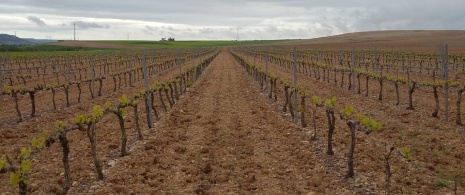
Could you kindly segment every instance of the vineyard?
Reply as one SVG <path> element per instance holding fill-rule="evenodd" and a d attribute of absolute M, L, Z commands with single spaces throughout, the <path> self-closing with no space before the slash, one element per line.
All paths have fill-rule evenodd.
<path fill-rule="evenodd" d="M 114 50 L 95 52 L 65 52 L 13 55 L 6 53 L 0 56 L 1 111 L 0 118 L 0 190 L 6 194 L 276 194 L 425 194 L 464 193 L 465 179 L 464 146 L 462 111 L 465 107 L 461 102 L 465 86 L 465 55 L 449 54 L 446 47 L 441 47 L 437 53 L 426 53 L 391 50 L 326 50 L 286 49 L 278 47 L 249 46 L 245 47 L 137 50 Z"/>

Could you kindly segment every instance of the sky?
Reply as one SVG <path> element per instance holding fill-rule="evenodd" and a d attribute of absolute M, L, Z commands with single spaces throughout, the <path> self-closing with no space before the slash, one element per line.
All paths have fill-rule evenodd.
<path fill-rule="evenodd" d="M 26 38 L 70 40 L 74 39 L 74 24 L 76 29 L 76 40 L 159 40 L 164 37 L 173 37 L 177 40 L 244 40 L 296 39 L 306 39 L 362 31 L 395 30 L 465 30 L 465 0 L 449 0 L 445 1 L 431 0 L 391 0 L 387 1 L 365 0 L 249 0 L 136 0 L 129 1 L 97 0 L 0 0 L 0 34 L 15 34 L 19 37 Z"/>

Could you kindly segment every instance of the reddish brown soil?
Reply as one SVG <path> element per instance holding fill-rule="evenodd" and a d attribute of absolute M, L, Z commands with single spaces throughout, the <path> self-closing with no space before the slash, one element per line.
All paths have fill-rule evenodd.
<path fill-rule="evenodd" d="M 350 33 L 339 35 L 306 40 L 299 40 L 279 43 L 281 45 L 287 47 L 296 47 L 300 49 L 350 49 L 354 48 L 359 49 L 370 49 L 400 50 L 428 52 L 437 52 L 437 48 L 438 44 L 449 44 L 450 53 L 465 53 L 465 31 L 460 31 L 446 30 L 442 31 L 426 30 L 419 30 L 417 31 L 380 31 L 364 32 Z"/>
<path fill-rule="evenodd" d="M 392 106 L 392 97 L 382 102 L 336 87 L 331 83 L 325 83 L 306 77 L 299 78 L 299 83 L 309 91 L 309 97 L 316 95 L 326 98 L 334 97 L 338 99 L 336 111 L 347 105 L 353 105 L 357 111 L 370 116 L 384 123 L 383 131 L 367 135 L 357 132 L 357 142 L 355 156 L 355 178 L 344 179 L 347 168 L 347 153 L 350 143 L 348 126 L 341 120 L 337 119 L 334 146 L 335 156 L 326 156 L 326 119 L 322 108 L 317 111 L 318 140 L 309 140 L 311 128 L 303 128 L 290 122 L 289 115 L 280 112 L 283 98 L 282 88 L 278 88 L 278 102 L 269 102 L 267 98 L 228 52 L 223 50 L 201 78 L 152 129 L 146 129 L 145 114 L 140 116 L 145 137 L 144 141 L 137 141 L 131 110 L 125 119 L 129 136 L 129 156 L 119 157 L 119 131 L 116 116 L 105 117 L 97 126 L 98 154 L 104 168 L 105 181 L 97 182 L 90 152 L 90 145 L 83 132 L 73 132 L 69 135 L 71 151 L 70 156 L 73 184 L 68 194 L 285 194 L 384 194 L 384 167 L 382 156 L 384 148 L 382 142 L 393 143 L 400 140 L 401 147 L 412 148 L 414 162 L 408 162 L 396 152 L 392 161 L 393 170 L 397 170 L 392 179 L 392 189 L 395 194 L 445 194 L 451 191 L 433 186 L 442 170 L 453 170 L 455 164 L 459 164 L 464 156 L 461 148 L 465 147 L 463 133 L 458 131 L 455 125 L 431 117 L 423 111 L 405 111 L 405 98 L 400 106 Z M 30 177 L 29 191 L 35 194 L 53 194 L 59 192 L 63 178 L 63 170 L 61 160 L 61 149 L 57 143 L 33 158 L 34 167 Z M 54 121 L 31 121 L 2 136 L 2 149 L 10 152 L 28 144 L 31 137 L 39 132 L 42 123 L 50 124 Z M 17 188 L 8 184 L 7 174 L 0 174 L 0 191 L 7 193 L 17 193 Z M 279 77 L 292 78 L 290 72 L 276 65 L 270 65 L 270 70 Z M 68 118 L 79 112 L 88 112 L 90 106 L 86 106 L 81 110 L 77 107 L 63 110 L 70 113 L 61 117 Z M 102 104 L 107 100 L 119 98 L 121 92 L 98 100 L 88 101 L 89 105 Z M 427 99 L 423 96 L 426 92 L 420 92 L 415 101 L 420 105 L 428 105 Z M 307 118 L 311 117 L 310 111 L 311 100 L 307 99 Z M 57 114 L 40 119 L 54 120 L 61 119 Z M 138 90 L 130 88 L 125 93 L 130 94 Z M 376 85 L 370 85 L 370 91 L 376 91 Z M 263 62 L 257 61 L 258 66 L 264 66 Z M 423 110 L 427 106 L 418 106 Z"/>
<path fill-rule="evenodd" d="M 133 87 L 125 86 L 112 93 L 113 87 L 112 81 L 108 79 L 104 81 L 102 93 L 104 95 L 91 100 L 89 90 L 83 86 L 82 102 L 77 104 L 77 89 L 70 89 L 70 95 L 71 107 L 66 107 L 63 91 L 57 92 L 57 101 L 59 109 L 56 111 L 51 111 L 51 92 L 47 91 L 40 92 L 41 94 L 37 95 L 38 116 L 31 118 L 27 118 L 25 121 L 18 124 L 14 122 L 10 122 L 1 125 L 0 132 L 0 153 L 9 155 L 13 157 L 18 154 L 21 148 L 30 146 L 32 138 L 40 136 L 44 130 L 53 130 L 53 121 L 61 120 L 71 124 L 77 114 L 88 114 L 94 105 L 103 105 L 108 101 L 116 102 L 124 93 L 129 96 L 144 88 L 144 84 L 142 81 L 136 82 Z M 56 142 L 52 147 L 44 150 L 33 157 L 33 169 L 30 177 L 31 183 L 29 191 L 40 194 L 47 194 L 59 192 L 60 186 L 63 179 L 60 175 L 63 171 L 63 165 L 61 161 L 61 148 Z M 90 154 L 89 142 L 84 132 L 72 132 L 68 135 L 71 150 L 70 159 L 74 181 L 83 181 L 90 182 L 94 179 L 93 172 L 93 165 Z M 112 115 L 104 116 L 102 121 L 97 124 L 98 149 L 100 156 L 103 161 L 110 157 L 117 157 L 120 137 L 119 128 L 116 117 Z M 126 127 L 130 138 L 128 143 L 135 143 L 136 135 L 132 109 L 127 108 L 128 112 L 126 119 Z M 150 79 L 151 84 L 153 81 L 164 82 L 172 78 L 180 72 L 177 67 L 161 72 Z M 3 183 L 0 186 L 0 191 L 13 192 L 17 190 L 17 188 L 8 184 L 8 180 L 9 174 L 0 174 L 0 179 Z M 29 110 L 29 97 L 24 97 L 20 104 L 23 110 Z M 140 123 L 142 127 L 146 127 L 146 114 L 140 114 Z M 12 117 L 15 113 L 11 111 L 1 113 L 2 118 Z M 158 92 L 157 94 L 156 105 L 161 116 L 164 116 L 164 112 L 161 112 L 161 106 L 158 100 Z M 192 60 L 183 65 L 184 68 L 192 67 L 194 63 Z M 11 97 L 3 96 L 4 101 L 11 101 Z M 139 105 L 139 111 L 145 110 L 141 102 Z M 2 108 L 10 108 L 10 105 L 6 106 Z M 165 101 L 167 97 L 163 97 Z"/>
<path fill-rule="evenodd" d="M 105 183 L 92 185 L 78 192 L 101 194 L 117 193 L 156 194 L 304 194 L 313 191 L 330 194 L 341 193 L 348 190 L 346 184 L 337 178 L 337 174 L 323 167 L 323 160 L 313 153 L 315 149 L 302 134 L 301 130 L 279 116 L 264 100 L 229 53 L 223 51 L 212 64 L 203 77 L 176 106 L 167 117 L 156 126 L 145 141 L 137 144 L 129 158 L 118 159 L 116 167 L 109 168 Z"/>
<path fill-rule="evenodd" d="M 348 90 L 348 74 L 345 74 L 344 88 L 340 87 L 341 78 L 338 73 L 338 86 L 334 85 L 332 73 L 330 82 L 318 80 L 299 74 L 298 84 L 309 92 L 307 99 L 307 116 L 313 116 L 310 112 L 311 102 L 311 96 L 316 95 L 324 99 L 333 97 L 337 98 L 336 112 L 348 105 L 354 106 L 356 112 L 372 117 L 383 124 L 383 128 L 381 132 L 369 134 L 357 133 L 356 149 L 355 153 L 356 163 L 356 170 L 358 177 L 368 177 L 370 182 L 361 185 L 362 189 L 374 185 L 378 193 L 381 193 L 384 182 L 383 142 L 391 145 L 396 142 L 400 143 L 399 148 L 408 146 L 413 152 L 414 162 L 407 162 L 397 151 L 394 156 L 391 165 L 396 167 L 398 171 L 393 177 L 392 189 L 395 194 L 443 194 L 448 190 L 435 187 L 434 183 L 442 179 L 441 173 L 447 172 L 451 173 L 459 171 L 464 156 L 463 151 L 457 148 L 464 148 L 463 127 L 457 127 L 451 119 L 447 122 L 441 119 L 432 118 L 430 114 L 433 107 L 432 90 L 419 89 L 414 94 L 414 103 L 417 107 L 416 111 L 407 110 L 407 86 L 401 87 L 401 106 L 395 106 L 395 95 L 392 84 L 385 85 L 383 101 L 377 101 L 377 94 L 379 87 L 378 81 L 370 80 L 369 97 L 365 97 L 364 78 L 362 80 L 362 94 L 357 94 Z M 350 132 L 346 124 L 341 120 L 336 120 L 336 127 L 335 142 L 337 153 L 330 163 L 336 163 L 340 174 L 344 173 L 347 161 L 346 157 L 350 144 Z M 288 70 L 274 64 L 269 63 L 269 71 L 279 77 L 293 81 L 293 74 Z M 319 109 L 317 116 L 319 135 L 326 139 L 327 130 L 325 113 L 323 109 Z M 255 60 L 255 64 L 265 70 L 265 61 Z M 278 99 L 283 100 L 283 90 L 281 86 L 278 90 Z M 253 64 L 253 56 L 249 56 L 248 64 Z M 439 116 L 444 117 L 442 108 Z M 454 118 L 455 111 L 450 118 Z M 441 98 L 441 108 L 443 103 Z"/>
<path fill-rule="evenodd" d="M 60 42 L 50 43 L 50 45 L 64 46 L 73 47 L 80 47 L 97 48 L 101 48 L 120 49 L 139 49 L 144 47 L 139 47 L 126 45 L 116 44 L 107 43 L 88 41 L 62 41 L 64 42 Z"/>

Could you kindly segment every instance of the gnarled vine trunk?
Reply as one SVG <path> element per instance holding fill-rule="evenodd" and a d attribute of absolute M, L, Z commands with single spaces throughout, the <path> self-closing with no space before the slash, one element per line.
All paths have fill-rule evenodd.
<path fill-rule="evenodd" d="M 138 105 L 137 104 L 133 106 L 134 117 L 136 126 L 136 128 L 138 135 L 138 139 L 141 140 L 143 139 L 143 137 L 140 126 L 139 121 L 138 109 Z M 147 113 L 150 114 L 152 113 Z"/>
<path fill-rule="evenodd" d="M 162 95 L 162 90 L 164 90 L 160 88 L 158 91 L 159 91 L 159 98 L 163 108 L 165 112 L 167 112 L 167 108 L 166 105 L 163 100 Z"/>
<path fill-rule="evenodd" d="M 64 180 L 62 189 L 60 193 L 62 195 L 66 195 L 68 191 L 71 186 L 71 177 L 69 161 L 69 144 L 66 136 L 67 132 L 66 131 L 62 131 L 64 132 L 60 133 L 59 138 L 62 149 L 63 155 L 62 161 L 64 166 Z"/>
<path fill-rule="evenodd" d="M 395 105 L 399 105 L 400 103 L 400 97 L 399 90 L 399 86 L 398 82 L 395 82 L 394 85 L 395 85 L 396 97 L 397 100 Z"/>
<path fill-rule="evenodd" d="M 97 180 L 103 180 L 103 174 L 101 166 L 99 160 L 97 156 L 96 145 L 96 138 L 95 123 L 92 123 L 87 126 L 87 135 L 91 145 L 91 154 L 93 159 L 94 165 L 96 169 L 97 176 Z"/>
<path fill-rule="evenodd" d="M 328 121 L 328 132 L 327 149 L 327 154 L 329 155 L 333 155 L 334 153 L 332 147 L 332 139 L 335 128 L 335 122 L 334 111 L 331 109 L 327 108 L 326 111 L 326 113 Z"/>
<path fill-rule="evenodd" d="M 432 117 L 436 117 L 436 118 L 438 117 L 439 107 L 439 98 L 437 90 L 438 87 L 437 86 L 433 86 L 433 93 L 435 101 L 435 106 L 434 110 L 432 114 Z"/>
<path fill-rule="evenodd" d="M 52 101 L 53 109 L 56 110 L 57 109 L 56 104 L 55 97 L 56 93 L 54 92 L 56 92 L 54 87 L 51 88 L 52 94 Z"/>
<path fill-rule="evenodd" d="M 123 116 L 119 113 L 117 115 L 120 127 L 121 133 L 121 149 L 120 156 L 122 157 L 127 155 L 128 154 L 126 149 L 127 141 L 127 136 L 126 131 L 124 125 L 124 120 Z"/>
<path fill-rule="evenodd" d="M 460 88 L 462 89 L 459 89 L 457 93 L 456 108 L 456 124 L 462 126 L 463 124 L 461 118 L 461 106 L 462 94 L 465 90 L 465 88 Z"/>
<path fill-rule="evenodd" d="M 305 96 L 301 96 L 301 110 L 300 108 L 301 116 L 301 123 L 302 127 L 307 127 L 307 124 L 305 118 L 306 105 L 305 104 Z"/>
<path fill-rule="evenodd" d="M 12 91 L 12 95 L 15 103 L 15 108 L 18 118 L 18 122 L 22 122 L 22 117 L 19 107 L 18 92 L 14 91 Z"/>
<path fill-rule="evenodd" d="M 416 82 L 412 82 L 409 87 L 408 93 L 409 95 L 409 107 L 406 108 L 409 110 L 413 110 L 415 109 L 413 105 L 413 94 L 415 90 L 416 84 Z"/>
<path fill-rule="evenodd" d="M 37 91 L 34 90 L 32 91 L 28 91 L 29 97 L 30 95 L 31 105 L 31 117 L 34 117 L 36 114 L 35 96 L 35 92 Z"/>
<path fill-rule="evenodd" d="M 355 131 L 357 124 L 358 126 L 358 121 L 347 120 L 347 125 L 349 126 L 351 135 L 351 143 L 348 155 L 348 172 L 346 176 L 348 178 L 352 178 L 354 175 L 353 162 L 353 158 L 355 147 Z"/>
<path fill-rule="evenodd" d="M 287 111 L 287 107 L 289 103 L 289 90 L 290 86 L 284 85 L 284 92 L 285 98 L 285 102 L 283 106 L 283 112 L 286 112 Z"/>

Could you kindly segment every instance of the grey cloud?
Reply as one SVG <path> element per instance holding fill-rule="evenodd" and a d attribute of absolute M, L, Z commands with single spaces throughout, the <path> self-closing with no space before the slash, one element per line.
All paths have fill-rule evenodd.
<path fill-rule="evenodd" d="M 214 30 L 210 28 L 202 28 L 204 29 L 200 29 L 199 32 L 199 33 L 204 34 L 210 34 L 214 33 Z"/>
<path fill-rule="evenodd" d="M 76 21 L 77 22 L 72 22 L 71 25 L 75 24 L 76 26 L 77 27 L 81 29 L 85 29 L 98 28 L 103 28 L 107 29 L 111 27 L 107 24 L 105 24 L 103 25 L 92 22 Z"/>
<path fill-rule="evenodd" d="M 465 29 L 464 23 L 465 15 L 462 9 L 465 5 L 465 1 L 461 0 L 438 1 L 434 0 L 397 0 L 383 1 L 361 0 L 331 0 L 319 1 L 297 0 L 214 0 L 194 1 L 178 0 L 162 1 L 140 0 L 136 2 L 103 0 L 98 1 L 82 0 L 78 1 L 34 0 L 1 0 L 0 5 L 0 16 L 5 15 L 12 16 L 22 14 L 26 16 L 31 15 L 37 16 L 34 21 L 28 18 L 32 22 L 40 20 L 41 15 L 47 15 L 47 23 L 52 24 L 50 17 L 55 16 L 57 21 L 65 16 L 68 20 L 56 22 L 69 24 L 70 19 L 83 18 L 78 20 L 91 21 L 95 19 L 103 20 L 112 19 L 107 25 L 91 22 L 83 22 L 77 26 L 82 29 L 93 28 L 103 29 L 107 28 L 118 29 L 126 32 L 134 29 L 143 36 L 161 35 L 166 37 L 177 35 L 176 39 L 236 39 L 236 26 L 240 27 L 240 37 L 246 39 L 270 39 L 307 38 L 331 35 L 356 31 L 410 29 L 431 29 L 458 30 Z M 126 20 L 132 20 L 135 24 L 127 24 Z M 149 24 L 151 21 L 158 25 Z M 1 30 L 10 28 L 6 26 Z"/>
<path fill-rule="evenodd" d="M 161 26 L 161 28 L 162 28 L 169 31 L 175 31 L 175 29 L 173 27 L 169 26 Z"/>
<path fill-rule="evenodd" d="M 31 16 L 27 17 L 27 18 L 29 21 L 34 23 L 39 26 L 46 26 L 46 23 L 44 21 L 37 17 Z"/>

